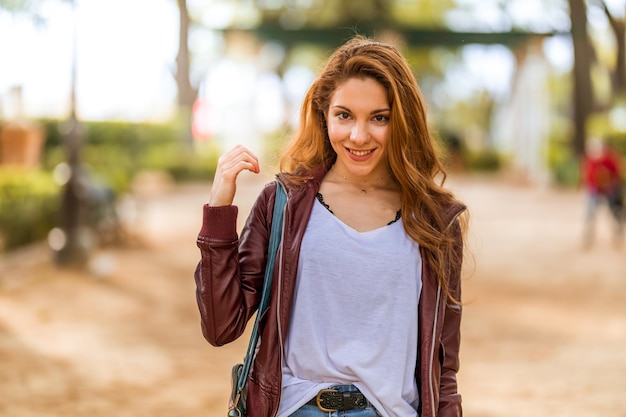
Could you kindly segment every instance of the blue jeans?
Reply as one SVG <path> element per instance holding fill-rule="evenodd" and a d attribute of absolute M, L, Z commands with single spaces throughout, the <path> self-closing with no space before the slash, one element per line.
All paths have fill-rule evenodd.
<path fill-rule="evenodd" d="M 379 417 L 381 416 L 373 406 L 369 402 L 367 407 L 363 409 L 356 409 L 345 411 L 325 412 L 319 409 L 317 406 L 305 404 L 300 408 L 290 415 L 290 417 Z M 351 385 L 343 385 L 339 386 L 334 386 L 330 388 L 342 392 L 358 391 L 358 389 Z"/>
<path fill-rule="evenodd" d="M 620 191 L 610 194 L 604 194 L 596 192 L 589 192 L 587 198 L 587 211 L 585 220 L 584 241 L 585 247 L 590 247 L 594 239 L 595 225 L 595 221 L 598 209 L 601 205 L 606 204 L 610 211 L 615 223 L 615 235 L 614 237 L 615 243 L 619 245 L 623 241 L 626 222 L 626 207 L 624 207 L 623 197 Z"/>

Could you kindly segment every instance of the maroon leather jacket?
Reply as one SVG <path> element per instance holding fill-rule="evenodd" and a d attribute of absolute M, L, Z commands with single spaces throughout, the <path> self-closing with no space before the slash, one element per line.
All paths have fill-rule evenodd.
<path fill-rule="evenodd" d="M 202 331 L 208 342 L 215 346 L 227 344 L 241 336 L 260 301 L 276 186 L 274 182 L 266 185 L 255 202 L 239 239 L 236 232 L 237 206 L 212 207 L 204 205 L 203 222 L 197 241 L 201 254 L 201 259 L 195 271 L 195 276 Z M 248 411 L 250 417 L 274 417 L 278 410 L 281 392 L 281 365 L 293 298 L 301 242 L 320 183 L 326 171 L 320 169 L 312 179 L 302 186 L 289 185 L 278 176 L 285 187 L 289 198 L 285 213 L 282 243 L 278 253 L 272 286 L 270 307 L 261 322 L 260 343 L 251 371 L 248 386 Z M 456 375 L 459 365 L 461 307 L 447 300 L 432 270 L 424 260 L 422 275 L 423 280 L 418 312 L 419 328 L 419 347 L 416 379 L 420 392 L 420 417 L 458 417 L 462 416 L 461 397 L 457 390 Z M 457 237 L 456 251 L 462 251 L 462 239 L 457 217 L 465 208 L 461 205 L 446 208 L 445 215 Z M 450 265 L 450 290 L 460 300 L 460 275 L 461 263 Z"/>

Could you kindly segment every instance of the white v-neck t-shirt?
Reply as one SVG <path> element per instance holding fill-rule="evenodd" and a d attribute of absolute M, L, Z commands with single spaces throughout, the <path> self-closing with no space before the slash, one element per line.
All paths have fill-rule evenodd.
<path fill-rule="evenodd" d="M 278 417 L 287 417 L 323 389 L 333 385 L 355 385 L 384 417 L 416 417 L 419 395 L 415 380 L 418 336 L 418 302 L 422 284 L 421 280 L 422 262 L 417 243 L 407 236 L 401 220 L 371 231 L 359 232 L 344 224 L 316 200 L 302 242 L 292 315 L 283 361 L 283 387 Z"/>

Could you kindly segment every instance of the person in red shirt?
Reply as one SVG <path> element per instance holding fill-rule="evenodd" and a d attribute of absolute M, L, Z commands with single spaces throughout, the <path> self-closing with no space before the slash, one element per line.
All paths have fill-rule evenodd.
<path fill-rule="evenodd" d="M 625 216 L 623 192 L 623 181 L 620 163 L 620 156 L 610 145 L 607 141 L 594 138 L 588 142 L 586 152 L 583 158 L 582 171 L 582 178 L 588 198 L 584 242 L 586 247 L 590 247 L 593 242 L 596 215 L 599 206 L 606 203 L 615 221 L 615 243 L 620 245 L 623 239 Z"/>

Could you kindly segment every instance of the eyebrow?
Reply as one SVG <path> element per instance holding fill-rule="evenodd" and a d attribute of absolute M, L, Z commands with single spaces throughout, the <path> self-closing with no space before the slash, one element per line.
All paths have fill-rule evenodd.
<path fill-rule="evenodd" d="M 370 114 L 376 114 L 381 113 L 390 112 L 390 108 L 384 108 L 380 109 L 377 109 L 370 112 Z M 336 105 L 331 107 L 332 108 L 337 108 L 345 110 L 349 112 L 353 112 L 349 108 L 342 105 Z"/>

